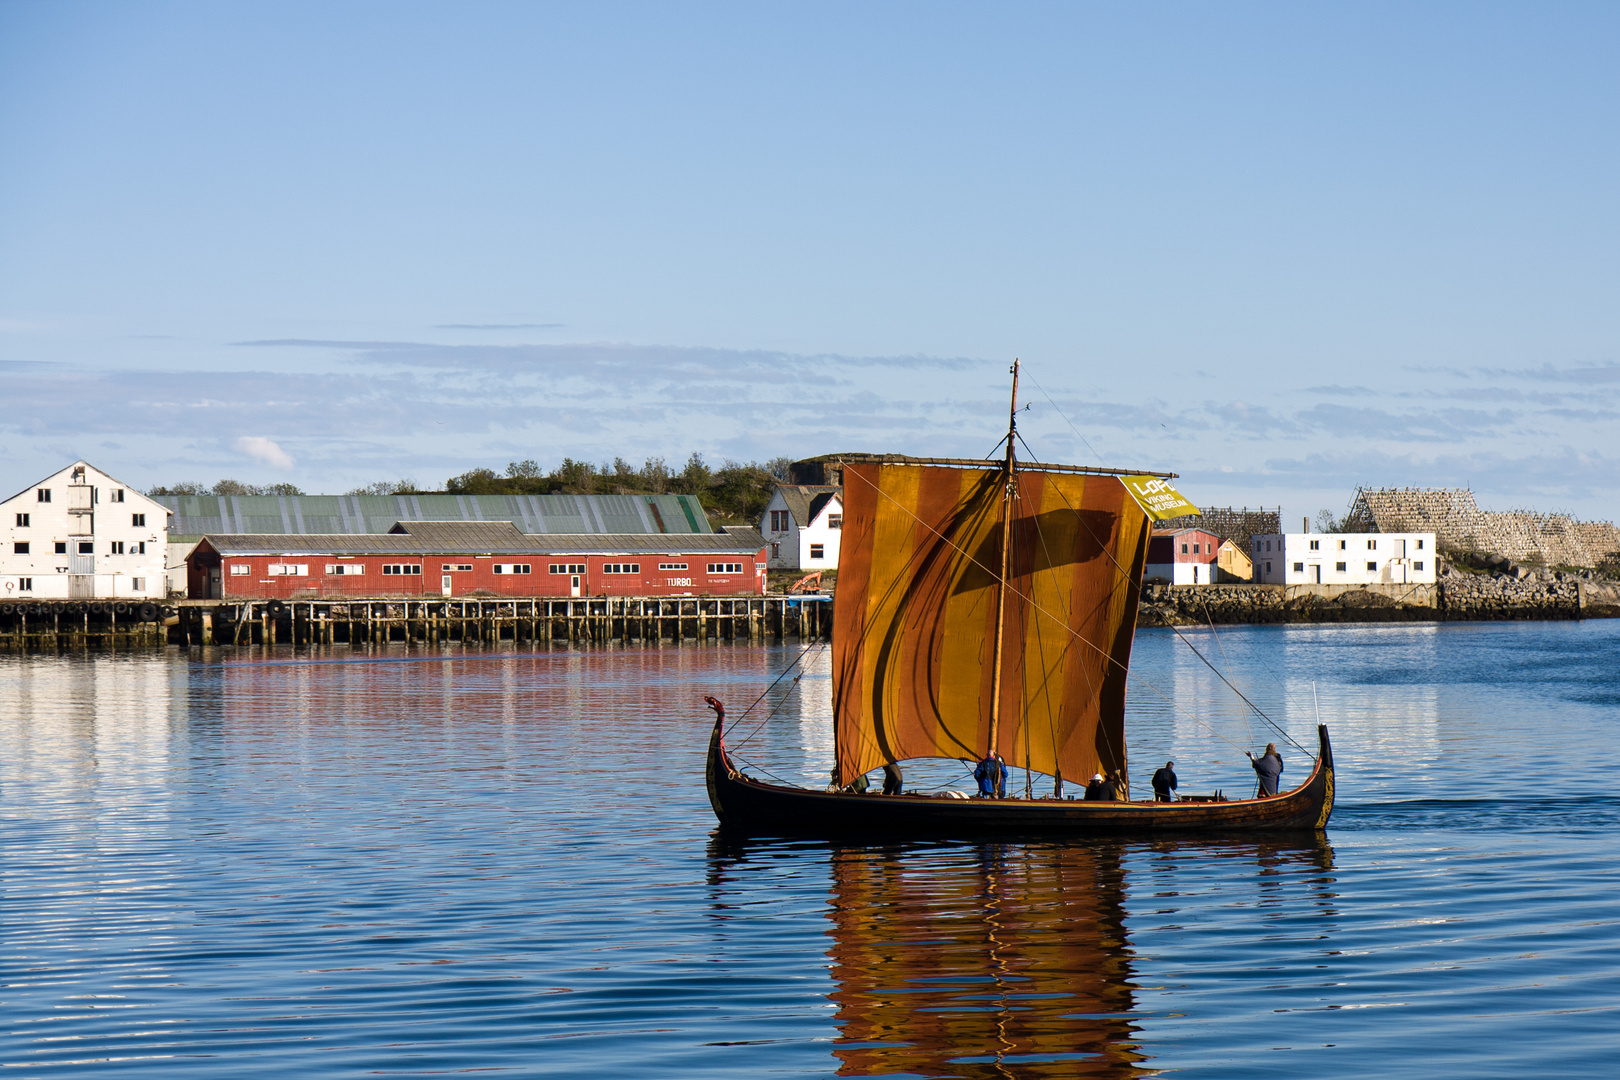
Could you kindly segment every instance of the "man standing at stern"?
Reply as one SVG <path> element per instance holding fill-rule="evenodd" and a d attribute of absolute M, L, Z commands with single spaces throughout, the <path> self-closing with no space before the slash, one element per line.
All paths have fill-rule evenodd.
<path fill-rule="evenodd" d="M 1174 761 L 1167 761 L 1165 766 L 1154 773 L 1152 779 L 1152 785 L 1155 796 L 1155 801 L 1168 803 L 1174 801 L 1173 793 L 1179 784 L 1174 769 Z"/>
<path fill-rule="evenodd" d="M 1268 743 L 1262 756 L 1257 758 L 1250 752 L 1246 752 L 1258 777 L 1257 797 L 1275 796 L 1278 792 L 1279 780 L 1284 768 L 1284 764 L 1274 743 Z"/>

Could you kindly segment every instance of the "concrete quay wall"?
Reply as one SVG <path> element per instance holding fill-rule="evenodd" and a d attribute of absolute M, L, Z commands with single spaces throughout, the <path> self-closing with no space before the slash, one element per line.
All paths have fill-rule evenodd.
<path fill-rule="evenodd" d="M 1620 586 L 1563 575 L 1524 579 L 1507 576 L 1451 574 L 1435 585 L 1217 585 L 1145 587 L 1138 618 L 1138 626 L 1189 626 L 1215 624 L 1558 619 L 1620 617 Z"/>

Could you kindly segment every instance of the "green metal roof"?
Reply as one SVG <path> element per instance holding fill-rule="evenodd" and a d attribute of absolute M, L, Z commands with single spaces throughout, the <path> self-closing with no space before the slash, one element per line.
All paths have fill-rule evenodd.
<path fill-rule="evenodd" d="M 529 496 L 499 495 L 193 496 L 152 496 L 174 514 L 170 521 L 170 541 L 191 540 L 206 534 L 359 534 L 386 533 L 397 521 L 511 521 L 521 532 L 537 534 L 708 534 L 713 530 L 697 498 L 689 495 L 553 495 Z"/>

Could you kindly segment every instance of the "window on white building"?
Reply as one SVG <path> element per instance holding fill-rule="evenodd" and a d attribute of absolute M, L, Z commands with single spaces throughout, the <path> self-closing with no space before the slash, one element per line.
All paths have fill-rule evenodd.
<path fill-rule="evenodd" d="M 828 528 L 834 530 L 841 530 L 842 524 L 842 514 L 828 514 Z"/>
<path fill-rule="evenodd" d="M 18 591 L 33 591 L 33 579 L 30 577 L 22 577 L 18 579 Z"/>
<path fill-rule="evenodd" d="M 16 527 L 25 528 L 30 526 L 30 515 L 27 513 L 16 513 Z"/>
<path fill-rule="evenodd" d="M 109 554 L 120 555 L 125 554 L 125 543 L 122 541 L 113 541 L 109 543 L 110 550 Z"/>
<path fill-rule="evenodd" d="M 14 554 L 25 555 L 30 553 L 30 542 L 14 542 Z"/>
<path fill-rule="evenodd" d="M 125 494 L 124 489 L 111 489 L 109 502 L 116 503 L 121 503 L 125 501 Z"/>
<path fill-rule="evenodd" d="M 250 564 L 230 564 L 230 576 L 246 576 L 250 574 L 251 570 Z"/>
<path fill-rule="evenodd" d="M 77 546 L 79 554 L 93 554 L 93 542 L 89 541 L 80 541 Z"/>
<path fill-rule="evenodd" d="M 1413 566 L 1415 571 L 1424 571 L 1424 561 L 1414 561 Z"/>
<path fill-rule="evenodd" d="M 786 531 L 789 527 L 789 512 L 774 510 L 770 512 L 770 527 L 771 531 L 779 532 Z"/>
<path fill-rule="evenodd" d="M 1310 550 L 1320 550 L 1320 540 L 1311 540 L 1309 543 Z"/>
<path fill-rule="evenodd" d="M 1304 562 L 1293 562 L 1293 568 L 1295 572 L 1303 572 L 1304 568 Z"/>
<path fill-rule="evenodd" d="M 51 502 L 51 489 L 37 489 L 37 501 L 40 503 L 47 503 Z"/>
<path fill-rule="evenodd" d="M 809 558 L 814 559 L 821 559 L 825 557 L 825 546 L 821 544 L 811 544 L 809 547 Z"/>
<path fill-rule="evenodd" d="M 1338 545 L 1340 550 L 1347 550 L 1347 541 L 1343 540 L 1339 540 Z"/>
<path fill-rule="evenodd" d="M 1377 562 L 1369 560 L 1366 564 L 1367 571 L 1375 571 L 1379 568 Z"/>
<path fill-rule="evenodd" d="M 58 541 L 54 543 L 54 554 L 67 554 L 67 543 L 65 542 Z"/>
<path fill-rule="evenodd" d="M 146 542 L 141 541 L 139 542 L 134 542 L 132 549 L 132 553 L 142 555 L 146 554 Z"/>
<path fill-rule="evenodd" d="M 1376 550 L 1376 540 L 1369 539 L 1367 542 L 1367 550 Z"/>
<path fill-rule="evenodd" d="M 132 514 L 132 526 L 137 527 L 144 527 L 146 524 L 146 516 L 143 512 L 138 514 Z"/>
<path fill-rule="evenodd" d="M 133 577 L 131 580 L 132 589 L 136 591 L 143 591 L 145 588 L 145 581 L 144 577 Z"/>
<path fill-rule="evenodd" d="M 1416 549 L 1421 551 L 1424 547 L 1424 539 L 1416 539 Z"/>

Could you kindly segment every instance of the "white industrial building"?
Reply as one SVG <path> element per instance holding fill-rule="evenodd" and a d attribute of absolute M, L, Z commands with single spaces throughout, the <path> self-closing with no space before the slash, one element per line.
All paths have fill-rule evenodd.
<path fill-rule="evenodd" d="M 1431 584 L 1437 581 L 1436 535 L 1432 533 L 1311 533 L 1255 535 L 1250 542 L 1255 582 L 1274 584 L 1368 585 L 1373 584 Z"/>
<path fill-rule="evenodd" d="M 0 503 L 0 600 L 164 598 L 166 594 L 167 508 L 81 460 Z"/>
<path fill-rule="evenodd" d="M 843 517 L 840 488 L 835 486 L 779 485 L 761 520 L 760 530 L 768 545 L 767 566 L 774 569 L 835 570 L 838 564 Z"/>

